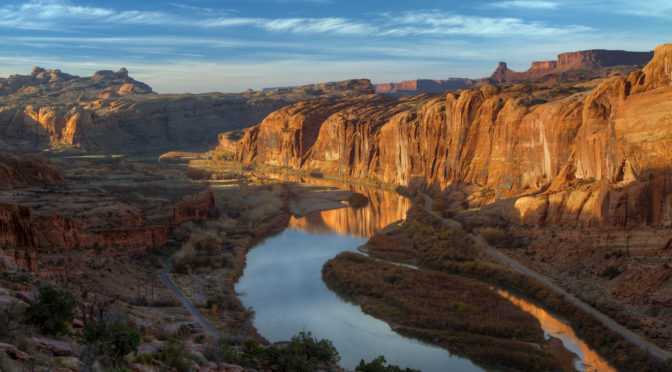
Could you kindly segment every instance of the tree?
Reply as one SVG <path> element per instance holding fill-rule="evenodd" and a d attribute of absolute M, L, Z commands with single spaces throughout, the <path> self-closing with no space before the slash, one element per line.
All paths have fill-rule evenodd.
<path fill-rule="evenodd" d="M 68 332 L 69 324 L 74 318 L 75 299 L 70 292 L 57 290 L 47 284 L 38 288 L 38 301 L 26 310 L 27 321 L 39 327 L 42 332 L 46 334 L 56 334 Z"/>
<path fill-rule="evenodd" d="M 420 372 L 419 370 L 415 370 L 410 368 L 402 369 L 396 365 L 389 365 L 385 366 L 386 361 L 384 356 L 380 355 L 369 363 L 365 363 L 363 359 L 360 362 L 354 371 L 361 372 Z"/>
<path fill-rule="evenodd" d="M 108 356 L 116 363 L 127 354 L 133 351 L 136 351 L 141 339 L 141 334 L 124 319 L 121 319 L 114 322 L 108 326 L 106 331 L 102 338 L 103 345 L 103 349 Z"/>

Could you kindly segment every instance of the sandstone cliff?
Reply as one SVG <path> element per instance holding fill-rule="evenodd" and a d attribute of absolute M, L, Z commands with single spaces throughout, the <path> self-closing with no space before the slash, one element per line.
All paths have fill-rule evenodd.
<path fill-rule="evenodd" d="M 672 162 L 668 149 L 672 143 L 671 121 L 672 101 L 669 67 L 672 56 L 672 44 L 657 47 L 654 59 L 641 71 L 625 77 L 607 79 L 592 90 L 582 91 L 587 85 L 559 87 L 519 85 L 508 87 L 485 86 L 478 90 L 465 90 L 441 96 L 426 95 L 397 100 L 376 96 L 369 96 L 337 101 L 316 101 L 296 104 L 274 112 L 258 125 L 248 130 L 238 143 L 220 145 L 235 151 L 237 160 L 301 168 L 315 168 L 327 173 L 378 180 L 386 183 L 426 185 L 435 190 L 470 186 L 466 200 L 473 206 L 480 206 L 501 199 L 514 197 L 515 203 L 501 212 L 509 219 L 531 224 L 578 223 L 587 226 L 605 226 L 672 225 L 672 177 L 669 166 Z"/>
<path fill-rule="evenodd" d="M 550 82 L 560 82 L 581 81 L 633 71 L 649 62 L 653 56 L 653 52 L 634 52 L 614 50 L 601 50 L 597 49 L 559 54 L 556 61 L 549 61 L 533 62 L 530 68 L 524 72 L 516 72 L 507 68 L 506 62 L 500 62 L 498 67 L 489 78 L 483 80 L 493 84 L 504 84 Z"/>
<path fill-rule="evenodd" d="M 65 185 L 65 177 L 62 169 L 51 164 L 48 159 L 40 156 L 30 155 L 25 155 L 20 157 L 16 157 L 0 151 L 0 190 L 10 190 L 30 186 L 40 186 L 45 187 Z"/>
<path fill-rule="evenodd" d="M 31 151 L 47 149 L 68 149 L 101 152 L 109 151 L 142 152 L 211 145 L 215 142 L 218 134 L 224 131 L 248 127 L 258 122 L 271 112 L 293 102 L 306 99 L 337 98 L 373 93 L 373 88 L 369 81 L 364 79 L 312 85 L 269 92 L 250 91 L 239 94 L 210 93 L 206 94 L 160 95 L 153 93 L 150 87 L 129 77 L 127 70 L 96 72 L 92 77 L 77 77 L 63 73 L 59 70 L 47 70 L 36 67 L 29 76 L 15 75 L 0 80 L 0 139 L 4 149 L 10 151 Z"/>

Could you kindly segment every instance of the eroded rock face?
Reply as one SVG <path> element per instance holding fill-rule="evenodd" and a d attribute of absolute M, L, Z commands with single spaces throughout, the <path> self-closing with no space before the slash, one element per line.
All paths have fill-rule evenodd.
<path fill-rule="evenodd" d="M 58 167 L 51 164 L 50 160 L 41 156 L 31 155 L 27 155 L 16 157 L 0 151 L 0 190 L 10 190 L 30 186 L 40 186 L 44 187 L 59 186 L 65 185 L 65 179 L 63 171 Z"/>
<path fill-rule="evenodd" d="M 478 90 L 465 90 L 442 96 L 423 96 L 394 100 L 373 96 L 330 102 L 312 102 L 296 104 L 272 113 L 261 124 L 248 130 L 236 145 L 226 142 L 221 145 L 235 151 L 237 160 L 298 168 L 317 169 L 327 173 L 378 180 L 386 183 L 427 186 L 436 190 L 474 185 L 480 190 L 468 199 L 471 206 L 481 206 L 500 199 L 530 195 L 514 204 L 503 206 L 500 213 L 508 219 L 531 224 L 579 224 L 592 227 L 607 226 L 672 225 L 671 173 L 672 155 L 668 150 L 672 145 L 672 89 L 669 84 L 666 61 L 672 61 L 670 44 L 656 48 L 656 56 L 643 70 L 627 78 L 619 77 L 608 79 L 591 91 L 556 91 L 549 93 L 540 87 L 518 85 L 510 87 L 485 86 Z"/>
<path fill-rule="evenodd" d="M 0 79 L 0 137 L 7 144 L 2 148 L 20 151 L 37 151 L 50 148 L 81 150 L 97 152 L 120 151 L 152 151 L 199 146 L 210 146 L 216 143 L 217 135 L 223 131 L 245 128 L 257 123 L 270 113 L 288 104 L 305 99 L 338 98 L 375 93 L 369 80 L 361 79 L 310 85 L 268 92 L 248 92 L 237 94 L 208 93 L 204 94 L 163 95 L 153 94 L 150 87 L 129 77 L 127 70 L 123 68 L 117 72 L 100 70 L 90 77 L 78 77 L 64 74 L 59 71 L 35 68 L 30 76 L 14 75 L 7 79 Z"/>
<path fill-rule="evenodd" d="M 653 52 L 636 52 L 613 50 L 601 50 L 597 49 L 559 54 L 557 61 L 547 61 L 533 62 L 530 68 L 524 72 L 518 72 L 508 69 L 506 62 L 500 62 L 498 67 L 489 78 L 485 80 L 493 84 L 528 83 L 543 82 L 557 82 L 578 81 L 606 76 L 620 72 L 627 72 L 647 64 L 653 56 Z M 619 66 L 621 69 L 611 69 Z"/>
<path fill-rule="evenodd" d="M 135 164 L 105 159 L 70 170 L 69 177 L 75 176 L 73 184 L 66 187 L 63 171 L 43 157 L 35 156 L 16 157 L 0 153 L 0 168 L 4 187 L 0 187 L 0 269 L 12 271 L 22 267 L 44 277 L 68 278 L 61 265 L 46 264 L 38 259 L 46 254 L 57 255 L 66 250 L 81 248 L 119 249 L 128 254 L 166 244 L 169 232 L 185 221 L 203 219 L 214 207 L 214 197 L 211 191 L 205 187 L 184 181 L 163 182 L 159 176 L 148 177 L 146 169 L 138 168 Z M 83 169 L 93 174 L 87 177 L 81 176 Z"/>

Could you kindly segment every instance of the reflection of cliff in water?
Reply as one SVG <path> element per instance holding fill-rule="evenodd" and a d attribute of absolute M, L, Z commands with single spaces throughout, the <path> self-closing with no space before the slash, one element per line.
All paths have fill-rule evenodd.
<path fill-rule="evenodd" d="M 580 360 L 579 371 L 585 371 L 616 372 L 616 369 L 610 366 L 607 361 L 581 339 L 577 336 L 571 326 L 562 322 L 541 308 L 533 304 L 511 294 L 503 290 L 496 290 L 499 294 L 518 306 L 524 311 L 529 313 L 538 319 L 545 333 L 562 340 L 565 347 L 579 356 Z"/>
<path fill-rule="evenodd" d="M 370 237 L 385 226 L 404 218 L 410 206 L 410 201 L 393 191 L 377 189 L 335 181 L 306 179 L 301 181 L 340 188 L 364 194 L 369 200 L 367 206 L 357 209 L 347 208 L 311 213 L 302 218 L 292 218 L 289 224 L 290 228 L 300 229 L 308 232 L 327 233 L 337 232 L 343 234 L 348 234 L 359 237 Z"/>

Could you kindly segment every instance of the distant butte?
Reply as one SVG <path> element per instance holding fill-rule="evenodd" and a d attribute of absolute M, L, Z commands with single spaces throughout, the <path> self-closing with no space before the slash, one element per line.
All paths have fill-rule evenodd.
<path fill-rule="evenodd" d="M 500 62 L 497 68 L 490 77 L 478 79 L 456 78 L 449 78 L 445 80 L 433 80 L 425 79 L 409 80 L 398 83 L 375 84 L 376 93 L 397 97 L 427 93 L 436 93 L 452 91 L 491 84 L 496 85 L 526 83 L 550 83 L 586 81 L 592 79 L 626 74 L 641 68 L 653 58 L 653 51 L 645 52 L 636 52 L 617 50 L 595 49 L 559 54 L 556 61 L 535 61 L 526 72 L 517 72 L 508 68 L 506 62 Z"/>
<path fill-rule="evenodd" d="M 653 51 L 647 52 L 634 52 L 618 50 L 609 50 L 595 49 L 559 54 L 556 61 L 535 61 L 526 72 L 516 72 L 507 68 L 506 62 L 500 62 L 498 67 L 487 80 L 492 84 L 535 83 L 548 82 L 563 82 L 580 81 L 589 78 L 605 77 L 630 72 L 640 68 L 649 62 L 653 57 Z"/>

